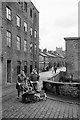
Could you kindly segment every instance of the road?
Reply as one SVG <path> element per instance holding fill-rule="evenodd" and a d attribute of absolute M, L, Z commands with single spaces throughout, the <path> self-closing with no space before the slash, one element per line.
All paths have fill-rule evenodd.
<path fill-rule="evenodd" d="M 40 84 L 42 87 L 42 82 L 43 80 L 47 80 L 47 79 L 52 77 L 53 76 L 54 76 L 60 72 L 61 71 L 66 71 L 66 68 L 65 67 L 59 68 L 58 68 L 56 72 L 57 73 L 53 72 L 53 75 L 51 70 L 47 72 L 41 72 L 40 75 Z"/>
<path fill-rule="evenodd" d="M 15 88 L 15 84 L 13 87 L 7 88 L 3 90 L 3 95 L 2 106 L 2 110 L 3 118 L 14 118 L 12 119 L 17 118 L 34 118 L 34 120 L 37 118 L 61 118 L 74 119 L 78 120 L 80 114 L 79 113 L 80 105 L 76 104 L 75 102 L 71 103 L 66 101 L 65 99 L 65 101 L 61 101 L 60 98 L 56 97 L 55 96 L 55 100 L 53 95 L 52 99 L 51 99 L 48 97 L 46 101 L 41 101 L 33 103 L 23 104 L 21 101 L 21 97 L 18 101 L 16 98 L 17 94 L 17 92 Z M 52 76 L 52 75 L 51 71 L 46 72 L 40 73 L 40 82 L 42 83 L 41 81 L 45 79 L 45 80 Z M 58 69 L 57 72 L 58 73 L 61 69 Z M 54 72 L 53 75 L 55 74 Z"/>

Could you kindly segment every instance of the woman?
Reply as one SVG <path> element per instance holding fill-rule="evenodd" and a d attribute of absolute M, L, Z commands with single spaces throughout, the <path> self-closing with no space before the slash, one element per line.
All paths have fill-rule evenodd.
<path fill-rule="evenodd" d="M 37 90 L 39 82 L 39 77 L 40 77 L 36 70 L 34 68 L 31 74 L 30 79 L 30 80 L 34 87 L 34 90 Z"/>
<path fill-rule="evenodd" d="M 18 75 L 16 87 L 18 94 L 17 100 L 18 98 L 19 100 L 20 94 L 20 92 L 23 92 L 23 87 L 22 86 L 23 82 L 26 83 L 26 76 L 24 72 L 25 71 L 21 71 L 21 74 Z"/>

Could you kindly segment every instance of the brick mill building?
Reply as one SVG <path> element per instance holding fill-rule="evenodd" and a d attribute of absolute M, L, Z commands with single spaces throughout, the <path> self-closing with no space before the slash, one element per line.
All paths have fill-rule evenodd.
<path fill-rule="evenodd" d="M 39 13 L 37 9 L 35 7 L 31 1 L 29 2 L 30 1 L 26 2 L 25 1 L 21 2 L 0 2 L 0 75 L 2 80 L 2 84 L 13 83 L 15 83 L 17 78 L 17 74 L 19 74 L 22 68 L 25 72 L 27 76 L 29 76 L 31 71 L 35 66 L 39 71 Z M 0 83 L 1 85 L 1 80 Z"/>

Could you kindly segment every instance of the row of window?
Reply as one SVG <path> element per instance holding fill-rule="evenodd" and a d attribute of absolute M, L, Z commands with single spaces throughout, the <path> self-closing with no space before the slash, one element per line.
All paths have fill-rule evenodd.
<path fill-rule="evenodd" d="M 12 46 L 12 35 L 10 31 L 7 31 L 6 35 L 7 37 L 7 46 L 10 47 Z M 17 36 L 17 44 L 16 42 L 17 46 L 17 50 L 21 50 L 21 37 Z M 27 40 L 24 39 L 24 51 L 27 51 Z M 32 48 L 33 46 L 31 42 L 30 47 L 30 52 L 32 52 Z M 35 52 L 37 49 L 36 48 L 36 44 L 35 47 Z"/>
<path fill-rule="evenodd" d="M 7 46 L 10 47 L 12 46 L 12 35 L 10 31 L 7 31 L 6 36 L 7 34 Z M 17 50 L 20 50 L 21 48 L 21 39 L 18 35 L 17 37 Z M 27 51 L 27 40 L 24 40 L 24 51 Z"/>
<path fill-rule="evenodd" d="M 12 17 L 12 12 L 10 8 L 8 7 L 6 7 L 6 18 L 11 21 Z M 16 23 L 18 27 L 21 27 L 21 19 L 17 14 L 16 16 Z M 28 25 L 25 21 L 24 23 L 24 31 L 27 32 L 28 30 Z M 33 32 L 32 27 L 30 29 L 30 34 L 32 37 Z M 35 39 L 37 37 L 37 33 L 35 29 L 34 34 Z"/>
<path fill-rule="evenodd" d="M 27 11 L 27 2 L 24 2 L 24 6 L 23 4 L 24 8 L 24 11 L 28 12 Z M 32 19 L 32 9 L 30 7 L 30 16 Z M 19 0 L 18 1 L 18 2 L 21 6 L 22 2 Z"/>

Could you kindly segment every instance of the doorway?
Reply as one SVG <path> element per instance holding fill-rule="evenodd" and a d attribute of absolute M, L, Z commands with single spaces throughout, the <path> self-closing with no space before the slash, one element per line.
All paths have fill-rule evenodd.
<path fill-rule="evenodd" d="M 20 74 L 21 70 L 21 61 L 17 61 L 17 75 Z"/>
<path fill-rule="evenodd" d="M 32 71 L 32 65 L 30 65 L 30 74 Z"/>
<path fill-rule="evenodd" d="M 24 61 L 24 71 L 27 76 L 27 61 Z"/>
<path fill-rule="evenodd" d="M 7 82 L 10 83 L 11 83 L 11 60 L 7 60 Z"/>

